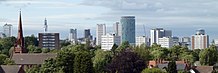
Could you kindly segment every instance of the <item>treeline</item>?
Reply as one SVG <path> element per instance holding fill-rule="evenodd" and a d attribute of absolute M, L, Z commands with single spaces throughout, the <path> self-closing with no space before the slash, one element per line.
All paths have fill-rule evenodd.
<path fill-rule="evenodd" d="M 190 65 L 193 65 L 195 61 L 200 61 L 201 64 L 210 66 L 215 64 L 218 60 L 217 61 L 218 52 L 216 48 L 216 46 L 212 45 L 208 48 L 202 50 L 198 49 L 194 50 L 190 50 L 189 51 L 187 47 L 178 46 L 174 46 L 171 48 L 164 48 L 159 46 L 161 45 L 154 44 L 150 47 L 145 44 L 143 44 L 140 46 L 135 46 L 137 47 L 132 46 L 127 42 L 123 42 L 120 46 L 114 45 L 110 51 L 106 51 L 102 50 L 99 46 L 94 47 L 90 47 L 92 46 L 86 44 L 70 45 L 63 47 L 58 53 L 57 57 L 53 59 L 47 59 L 43 65 L 32 67 L 34 68 L 27 69 L 27 72 L 32 73 L 85 73 L 142 73 L 147 73 L 152 72 L 163 73 L 166 71 L 163 71 L 157 68 L 150 69 L 146 68 L 148 67 L 148 63 L 151 59 L 160 63 L 164 61 L 168 61 L 173 62 L 168 64 L 170 64 L 172 68 L 167 68 L 166 72 L 175 73 L 175 71 L 177 72 L 173 66 L 176 66 L 174 61 L 184 61 Z M 188 72 L 188 70 L 186 71 L 182 71 L 184 72 Z"/>

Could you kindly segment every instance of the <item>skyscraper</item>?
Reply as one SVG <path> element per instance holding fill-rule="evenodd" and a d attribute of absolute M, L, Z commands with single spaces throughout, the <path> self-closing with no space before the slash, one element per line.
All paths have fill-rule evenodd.
<path fill-rule="evenodd" d="M 197 31 L 195 35 L 192 35 L 191 42 L 192 40 L 192 49 L 203 49 L 208 48 L 209 44 L 209 36 L 205 34 L 205 30 L 201 29 L 197 30 Z"/>
<path fill-rule="evenodd" d="M 116 36 L 121 36 L 122 32 L 121 29 L 122 29 L 120 24 L 118 23 L 120 22 L 116 22 L 113 26 L 113 30 L 114 30 Z"/>
<path fill-rule="evenodd" d="M 74 44 L 77 42 L 77 29 L 70 29 L 69 37 L 69 41 Z"/>
<path fill-rule="evenodd" d="M 122 42 L 127 41 L 132 45 L 136 44 L 135 43 L 135 16 L 122 16 L 120 21 L 122 29 L 122 34 L 121 39 L 122 37 Z"/>
<path fill-rule="evenodd" d="M 20 10 L 19 20 L 18 29 L 18 34 L 16 42 L 14 48 L 14 52 L 17 53 L 25 53 L 28 51 L 25 49 L 24 42 L 23 34 L 22 25 L 21 12 Z"/>
<path fill-rule="evenodd" d="M 150 31 L 150 40 L 151 38 L 150 45 L 154 44 L 152 43 L 157 43 L 158 45 L 158 42 L 159 38 L 168 37 L 172 37 L 172 31 L 170 30 L 165 30 L 162 28 L 156 28 L 151 30 Z"/>
<path fill-rule="evenodd" d="M 92 38 L 90 31 L 90 29 L 85 29 L 84 32 L 84 38 L 91 40 Z"/>
<path fill-rule="evenodd" d="M 5 37 L 11 37 L 12 35 L 12 26 L 13 25 L 9 24 L 6 23 L 3 27 L 3 32 L 4 30 Z"/>
<path fill-rule="evenodd" d="M 106 35 L 106 25 L 104 24 L 97 24 L 96 33 L 96 45 L 100 45 L 101 43 L 101 37 L 102 35 Z"/>

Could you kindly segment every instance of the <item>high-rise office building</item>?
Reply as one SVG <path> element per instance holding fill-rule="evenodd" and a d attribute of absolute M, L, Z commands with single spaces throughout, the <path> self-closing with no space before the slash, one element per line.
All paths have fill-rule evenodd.
<path fill-rule="evenodd" d="M 96 45 L 100 45 L 101 43 L 101 37 L 102 35 L 106 35 L 106 25 L 104 24 L 97 24 L 96 35 Z"/>
<path fill-rule="evenodd" d="M 135 16 L 122 16 L 120 21 L 122 29 L 122 35 L 121 37 L 122 39 L 121 38 L 122 42 L 127 41 L 132 45 L 135 45 Z"/>
<path fill-rule="evenodd" d="M 195 35 L 192 35 L 191 41 L 192 39 L 191 43 L 192 41 L 192 49 L 203 49 L 208 48 L 209 44 L 209 36 L 205 34 L 205 30 L 201 29 L 197 30 L 197 31 Z"/>
<path fill-rule="evenodd" d="M 70 29 L 69 38 L 68 38 L 71 43 L 73 44 L 77 43 L 77 29 Z"/>
<path fill-rule="evenodd" d="M 46 18 L 45 17 L 44 24 L 44 32 L 47 32 L 48 31 L 48 27 Z"/>
<path fill-rule="evenodd" d="M 84 32 L 84 38 L 87 39 L 92 40 L 92 35 L 91 37 L 90 29 L 85 29 Z"/>
<path fill-rule="evenodd" d="M 6 23 L 3 27 L 3 31 L 5 35 L 5 37 L 11 37 L 12 35 L 12 26 L 13 25 L 9 24 Z"/>
<path fill-rule="evenodd" d="M 60 49 L 60 46 L 59 41 L 60 43 L 59 37 L 59 33 L 40 33 L 38 34 L 39 42 L 39 47 L 42 48 L 55 49 Z"/>
<path fill-rule="evenodd" d="M 119 45 L 120 45 L 120 38 L 121 40 L 120 36 L 117 36 L 113 34 L 105 34 L 107 35 L 102 35 L 101 41 L 102 39 L 101 44 L 101 49 L 106 50 L 111 50 L 114 44 Z"/>
<path fill-rule="evenodd" d="M 150 45 L 154 44 L 152 43 L 157 43 L 158 45 L 158 42 L 159 38 L 168 37 L 172 37 L 172 31 L 170 30 L 165 30 L 162 28 L 156 28 L 151 30 L 150 31 Z"/>
<path fill-rule="evenodd" d="M 146 36 L 139 36 L 137 37 L 136 38 L 136 46 L 141 46 L 139 45 L 146 44 L 147 46 L 148 42 L 147 44 L 147 40 Z"/>
<path fill-rule="evenodd" d="M 122 30 L 120 29 L 122 29 L 120 24 L 118 23 L 120 22 L 116 22 L 113 26 L 113 29 L 115 33 L 115 35 L 120 36 L 122 35 Z"/>

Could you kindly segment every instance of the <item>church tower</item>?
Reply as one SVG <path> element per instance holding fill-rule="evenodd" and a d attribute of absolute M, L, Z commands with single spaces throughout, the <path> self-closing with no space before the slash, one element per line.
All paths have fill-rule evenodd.
<path fill-rule="evenodd" d="M 17 39 L 15 43 L 14 49 L 14 53 L 26 53 L 27 51 L 24 46 L 24 40 L 23 36 L 22 23 L 21 14 L 21 10 L 19 16 L 18 30 L 18 34 Z"/>

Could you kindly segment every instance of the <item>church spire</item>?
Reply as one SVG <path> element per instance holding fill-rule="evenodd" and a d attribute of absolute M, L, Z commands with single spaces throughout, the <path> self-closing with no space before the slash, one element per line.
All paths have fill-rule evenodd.
<path fill-rule="evenodd" d="M 23 36 L 22 23 L 21 15 L 21 11 L 20 10 L 19 17 L 18 30 L 18 34 L 15 46 L 14 50 L 15 48 L 14 52 L 17 53 L 25 53 L 26 51 L 26 49 L 24 47 L 24 40 Z"/>

